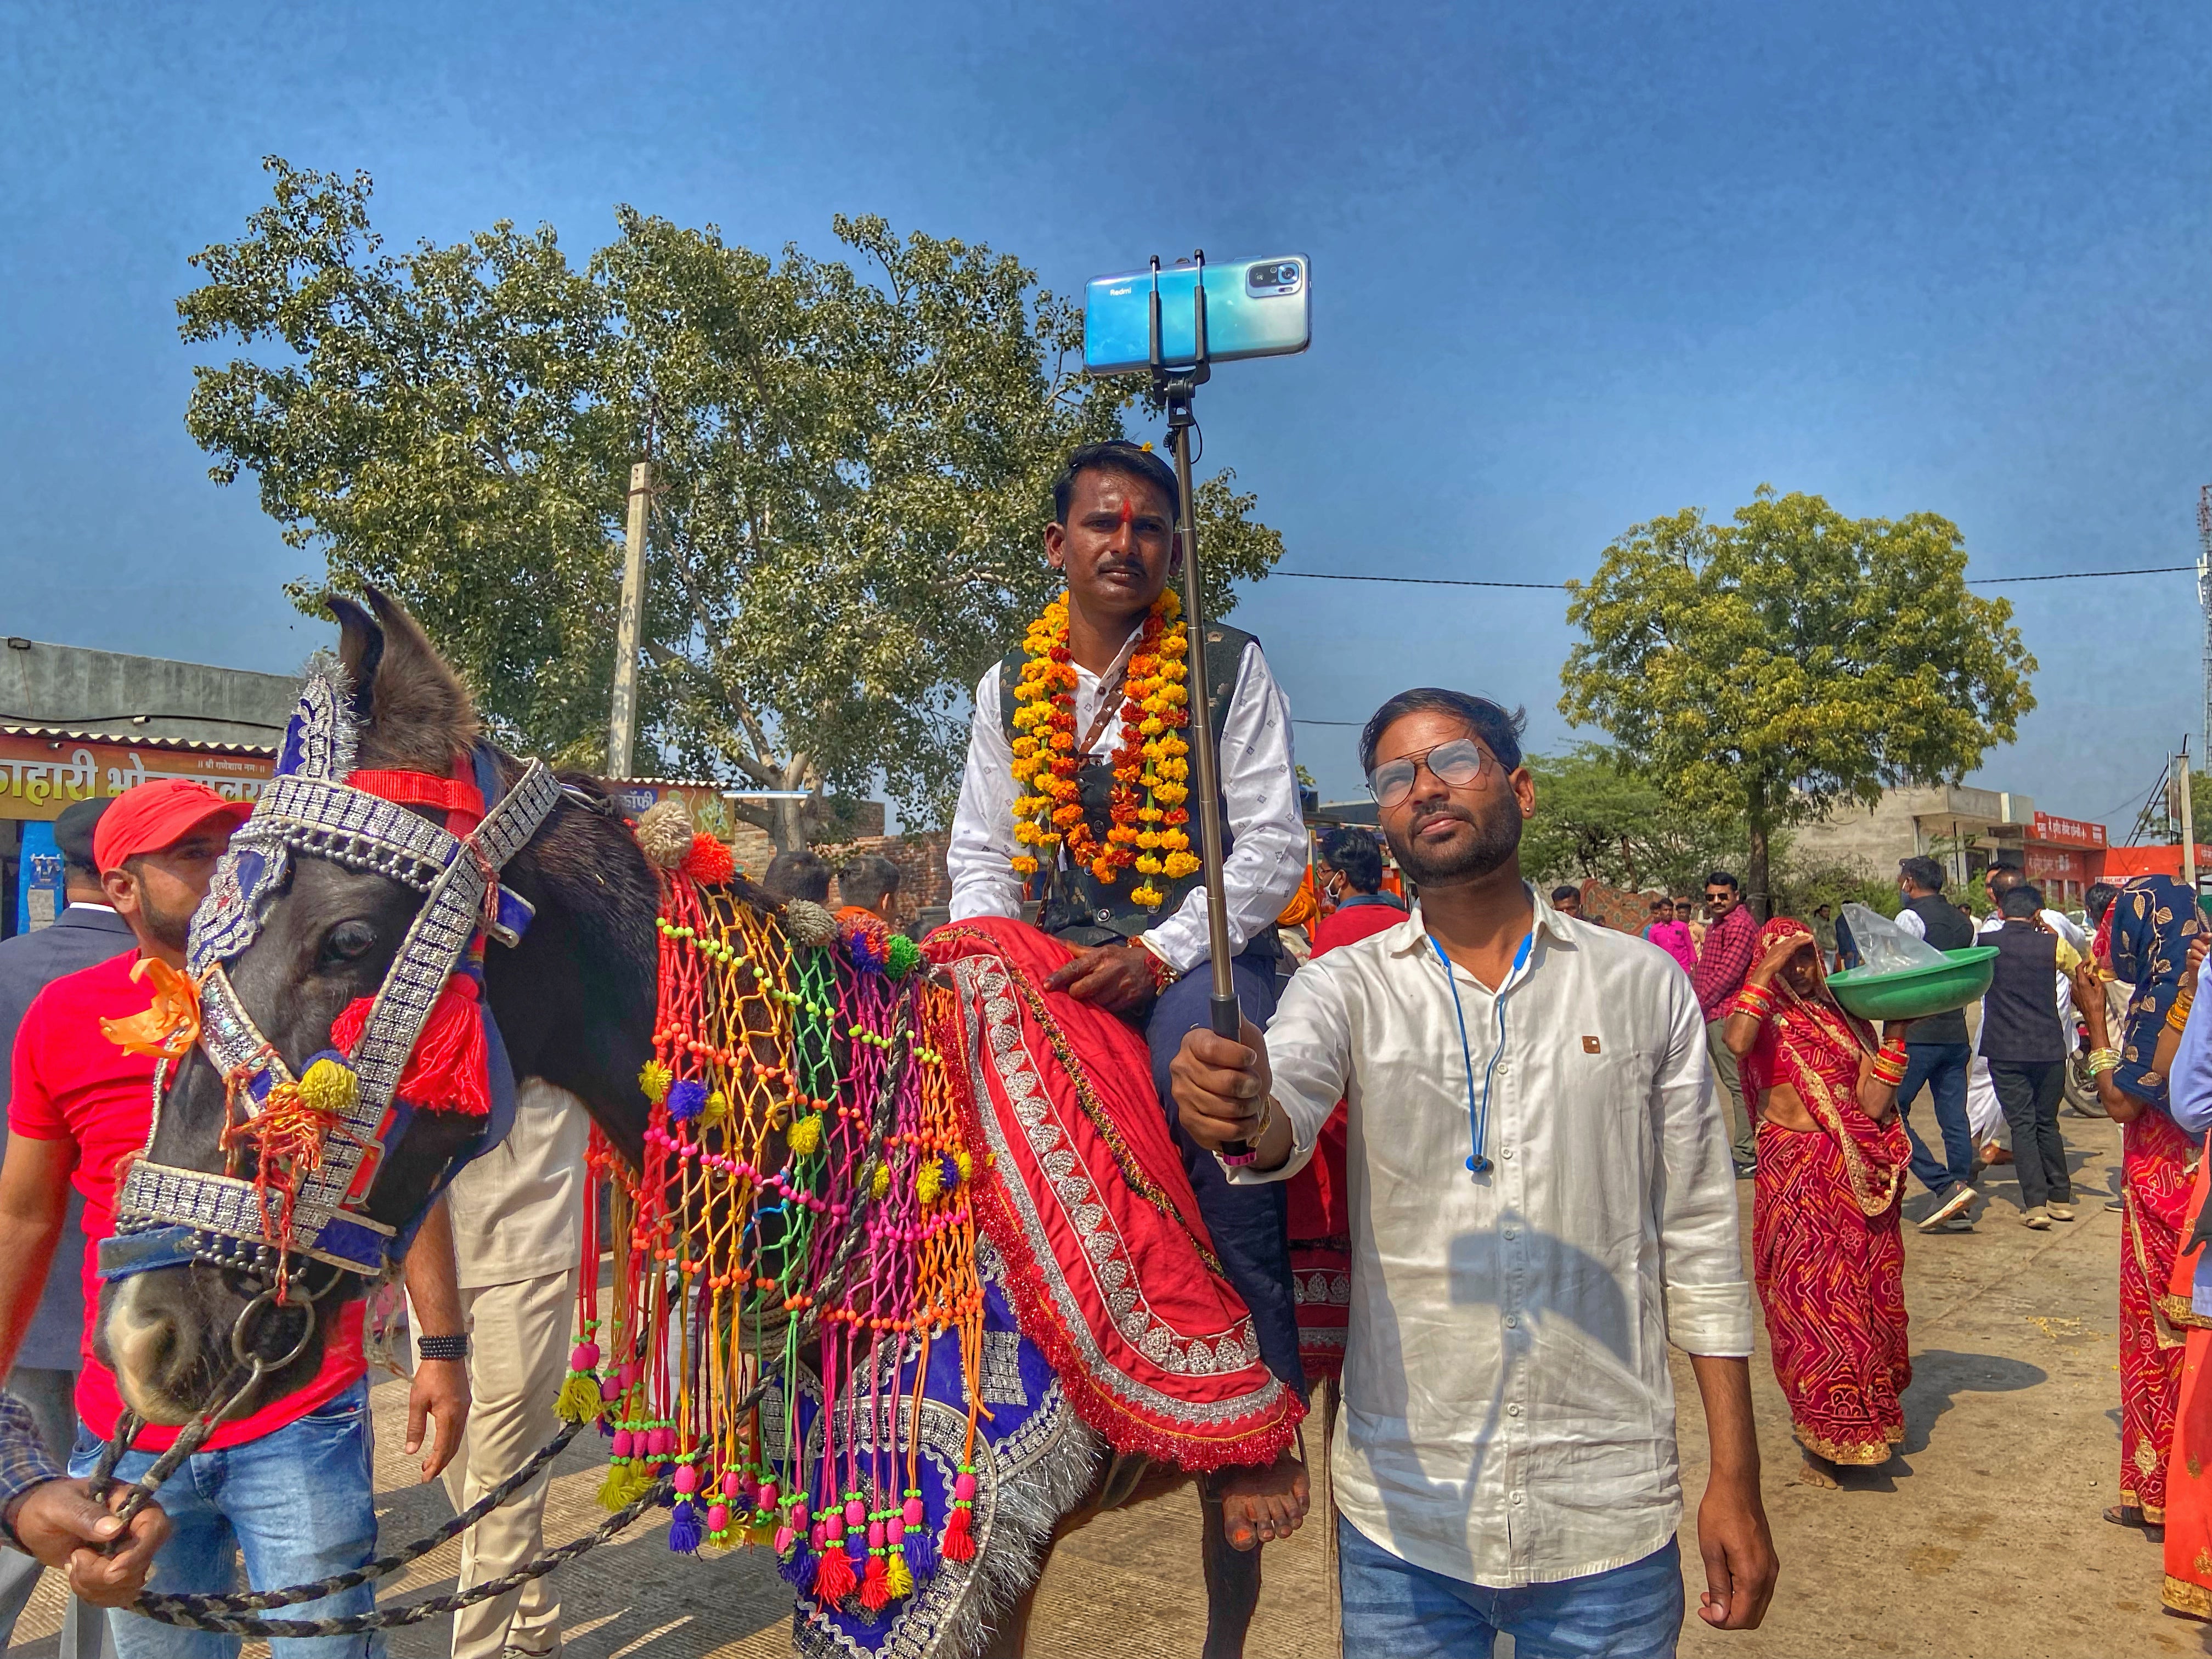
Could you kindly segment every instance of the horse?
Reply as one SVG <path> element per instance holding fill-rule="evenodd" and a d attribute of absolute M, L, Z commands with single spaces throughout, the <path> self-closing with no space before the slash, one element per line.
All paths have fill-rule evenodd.
<path fill-rule="evenodd" d="M 559 799 L 495 878 L 534 913 L 518 940 L 487 948 L 482 988 L 515 1079 L 539 1079 L 578 1097 L 615 1153 L 634 1170 L 644 1165 L 648 1112 L 637 1080 L 654 1054 L 659 891 L 656 873 L 599 779 L 563 772 Z M 111 1279 L 102 1292 L 95 1341 L 133 1410 L 152 1423 L 187 1424 L 225 1382 L 230 1361 L 256 1346 L 269 1358 L 239 1410 L 301 1387 L 319 1369 L 327 1310 L 368 1288 L 368 1274 L 325 1261 L 307 1265 L 288 1305 L 272 1307 L 268 1261 L 209 1260 L 203 1256 Z M 423 902 L 422 891 L 380 869 L 307 856 L 292 860 L 289 883 L 268 900 L 251 942 L 228 963 L 228 983 L 251 1025 L 292 1072 L 332 1047 L 332 1029 L 349 1006 L 379 994 Z M 404 606 L 372 587 L 361 601 L 331 594 L 324 601 L 340 627 L 338 661 L 350 696 L 356 768 L 443 776 L 471 751 L 488 755 L 497 787 L 514 789 L 525 764 L 484 742 L 468 692 Z M 968 1582 L 958 1615 L 941 1624 L 939 1652 L 997 1656 L 1024 1652 L 1035 1591 L 1055 1541 L 1109 1509 L 1162 1498 L 1193 1480 L 1173 1465 L 1116 1453 L 1094 1437 L 1075 1438 L 1033 1494 L 1043 1510 L 986 1549 L 994 1558 Z M 213 1175 L 237 1168 L 232 1138 L 237 1085 L 197 1048 L 177 1062 L 146 1151 L 149 1164 Z M 417 1112 L 384 1148 L 360 1208 L 396 1240 L 409 1237 L 478 1125 L 453 1112 Z M 1215 1499 L 1206 1513 L 1206 1659 L 1241 1655 L 1261 1583 L 1259 1551 L 1230 1548 Z M 744 901 L 770 909 L 777 901 L 745 886 Z"/>

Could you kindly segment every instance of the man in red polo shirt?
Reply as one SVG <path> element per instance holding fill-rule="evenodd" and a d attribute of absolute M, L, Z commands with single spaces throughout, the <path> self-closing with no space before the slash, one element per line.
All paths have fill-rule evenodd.
<path fill-rule="evenodd" d="M 100 1019 L 137 1012 L 149 994 L 130 974 L 142 956 L 183 968 L 190 921 L 231 834 L 250 809 L 191 781 L 163 779 L 118 796 L 96 830 L 94 849 L 105 894 L 135 935 L 137 948 L 52 982 L 32 1003 L 16 1035 L 6 1158 L 0 1169 L 0 1372 L 9 1364 L 46 1276 L 72 1182 L 83 1199 L 85 1330 L 76 1401 L 82 1426 L 72 1470 L 87 1474 L 123 1414 L 114 1374 L 94 1357 L 92 1334 L 98 1310 L 97 1245 L 113 1231 L 112 1198 L 118 1164 L 143 1149 L 149 1131 L 154 1061 L 125 1053 L 100 1035 Z M 321 1370 L 308 1386 L 222 1427 L 161 1492 L 175 1533 L 156 1563 L 150 1588 L 164 1594 L 234 1589 L 238 1553 L 256 1589 L 305 1583 L 366 1565 L 375 1547 L 362 1302 L 352 1301 L 331 1322 Z M 461 1330 L 450 1228 L 441 1204 L 406 1260 L 408 1286 L 428 1332 Z M 407 1451 L 417 1450 L 428 1415 L 438 1429 L 426 1480 L 452 1456 L 467 1416 L 466 1364 L 451 1359 L 417 1367 Z M 110 1622 L 121 1659 L 233 1659 L 240 1640 L 116 1614 Z M 277 1640 L 276 1659 L 326 1659 L 382 1653 L 381 1636 Z M 174 1438 L 174 1428 L 148 1426 L 116 1473 L 134 1480 Z M 367 1586 L 303 1606 L 294 1617 L 333 1617 L 371 1609 L 374 1592 Z"/>

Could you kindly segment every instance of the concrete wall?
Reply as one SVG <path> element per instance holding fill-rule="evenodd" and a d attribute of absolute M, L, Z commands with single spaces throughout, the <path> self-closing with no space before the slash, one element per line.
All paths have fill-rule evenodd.
<path fill-rule="evenodd" d="M 10 638 L 0 648 L 0 722 L 113 733 L 124 737 L 155 737 L 275 747 L 299 693 L 296 678 Z"/>

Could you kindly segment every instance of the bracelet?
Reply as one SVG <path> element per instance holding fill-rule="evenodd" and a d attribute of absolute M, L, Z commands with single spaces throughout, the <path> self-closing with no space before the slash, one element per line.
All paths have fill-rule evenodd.
<path fill-rule="evenodd" d="M 2166 1014 L 2165 1023 L 2168 1028 L 2179 1032 L 2185 1029 L 2193 1002 L 2193 994 L 2178 998 Z"/>
<path fill-rule="evenodd" d="M 1772 1010 L 1772 998 L 1770 988 L 1746 983 L 1739 991 L 1734 1012 L 1743 1012 L 1763 1023 L 1771 1016 Z"/>
<path fill-rule="evenodd" d="M 1218 1155 L 1221 1163 L 1231 1168 L 1241 1168 L 1256 1161 L 1260 1143 L 1269 1127 L 1277 1106 L 1273 1093 L 1264 1098 L 1260 1121 L 1242 1144 L 1243 1151 L 1233 1153 L 1224 1151 Z"/>
<path fill-rule="evenodd" d="M 1882 1048 L 1872 1057 L 1870 1073 L 1879 1081 L 1891 1087 L 1900 1085 L 1907 1073 L 1910 1060 L 1901 1042 L 1892 1042 Z"/>
<path fill-rule="evenodd" d="M 1182 975 L 1151 945 L 1139 937 L 1130 939 L 1127 942 L 1144 953 L 1152 973 L 1155 996 L 1160 994 L 1178 981 Z"/>
<path fill-rule="evenodd" d="M 2087 1056 L 2087 1066 L 2093 1079 L 2116 1070 L 2120 1063 L 2121 1056 L 2116 1049 L 2108 1047 L 2092 1049 Z"/>
<path fill-rule="evenodd" d="M 465 1361 L 470 1357 L 470 1337 L 465 1334 L 424 1334 L 415 1339 L 418 1360 Z"/>

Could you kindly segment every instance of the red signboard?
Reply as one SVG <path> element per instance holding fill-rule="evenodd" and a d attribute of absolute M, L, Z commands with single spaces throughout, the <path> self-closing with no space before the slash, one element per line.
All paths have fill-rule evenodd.
<path fill-rule="evenodd" d="M 273 754 L 177 750 L 90 738 L 47 737 L 0 733 L 0 819 L 52 820 L 75 801 L 118 794 L 139 783 L 160 778 L 184 778 L 207 783 L 228 799 L 252 801 L 273 772 Z"/>
<path fill-rule="evenodd" d="M 2105 848 L 2107 844 L 2105 825 L 2053 816 L 2039 811 L 2033 814 L 2033 840 L 2050 845 L 2093 850 Z"/>

